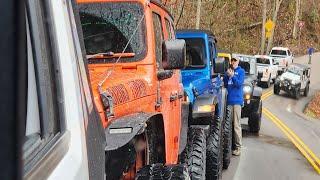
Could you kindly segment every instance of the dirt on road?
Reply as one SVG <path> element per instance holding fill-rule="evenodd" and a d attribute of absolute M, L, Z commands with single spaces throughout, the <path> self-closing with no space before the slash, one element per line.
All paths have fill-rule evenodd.
<path fill-rule="evenodd" d="M 306 107 L 304 113 L 307 115 L 313 117 L 311 118 L 316 118 L 320 119 L 320 91 L 318 91 L 314 96 L 307 106 Z"/>

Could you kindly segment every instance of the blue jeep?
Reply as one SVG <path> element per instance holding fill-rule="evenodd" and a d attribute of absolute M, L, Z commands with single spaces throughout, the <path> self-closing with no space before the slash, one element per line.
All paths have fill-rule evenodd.
<path fill-rule="evenodd" d="M 226 168 L 229 166 L 231 154 L 232 134 L 231 110 L 226 105 L 226 91 L 223 87 L 222 81 L 219 73 L 224 73 L 229 63 L 224 61 L 216 61 L 217 53 L 217 41 L 212 32 L 203 30 L 178 30 L 176 36 L 180 39 L 184 39 L 186 42 L 187 57 L 186 57 L 188 65 L 182 72 L 182 78 L 185 94 L 185 100 L 190 103 L 189 123 L 189 127 L 193 128 L 194 127 L 203 128 L 207 130 L 206 162 L 206 179 L 219 179 L 221 176 L 222 167 Z"/>

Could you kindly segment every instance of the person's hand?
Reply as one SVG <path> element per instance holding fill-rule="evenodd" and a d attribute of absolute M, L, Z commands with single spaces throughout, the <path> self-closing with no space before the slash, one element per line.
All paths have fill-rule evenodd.
<path fill-rule="evenodd" d="M 229 69 L 227 70 L 227 74 L 229 77 L 233 77 L 234 73 L 235 72 L 231 69 Z"/>

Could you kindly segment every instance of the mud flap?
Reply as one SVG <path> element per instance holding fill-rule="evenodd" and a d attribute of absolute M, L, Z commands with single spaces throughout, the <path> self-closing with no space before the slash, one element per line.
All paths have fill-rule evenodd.
<path fill-rule="evenodd" d="M 185 148 L 187 143 L 188 129 L 188 123 L 189 113 L 190 103 L 188 102 L 182 102 L 181 125 L 180 137 L 179 150 L 179 154 L 181 154 Z"/>
<path fill-rule="evenodd" d="M 153 116 L 157 115 L 158 114 L 144 113 L 136 113 L 134 114 L 122 117 L 111 123 L 105 130 L 106 144 L 105 151 L 108 151 L 117 149 L 125 145 L 137 135 L 138 135 L 144 132 L 147 126 L 146 122 L 149 119 Z"/>

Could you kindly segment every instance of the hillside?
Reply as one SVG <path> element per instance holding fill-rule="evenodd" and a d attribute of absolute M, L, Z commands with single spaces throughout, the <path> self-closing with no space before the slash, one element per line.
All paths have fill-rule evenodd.
<path fill-rule="evenodd" d="M 201 13 L 200 28 L 208 29 L 214 32 L 218 39 L 219 49 L 225 51 L 252 54 L 258 54 L 260 51 L 262 20 L 262 0 L 202 0 L 201 9 Z M 293 40 L 292 35 L 296 6 L 296 0 L 283 0 L 279 10 L 274 37 L 274 46 L 287 46 L 291 48 L 295 55 L 306 54 L 306 50 L 308 46 L 312 46 L 319 50 L 320 48 L 320 0 L 301 0 L 300 21 L 303 21 L 305 25 L 298 33 L 301 37 Z M 172 0 L 166 3 L 166 6 L 175 18 L 176 28 L 180 29 L 185 28 L 195 28 L 196 24 L 197 0 Z M 272 19 L 274 8 L 274 0 L 267 0 L 267 19 Z"/>

